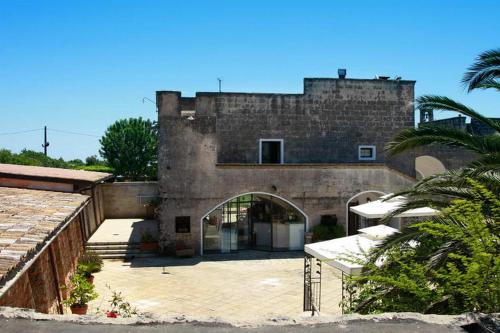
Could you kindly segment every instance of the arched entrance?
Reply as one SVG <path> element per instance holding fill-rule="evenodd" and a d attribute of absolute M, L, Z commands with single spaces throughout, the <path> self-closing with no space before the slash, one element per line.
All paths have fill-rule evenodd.
<path fill-rule="evenodd" d="M 359 193 L 353 196 L 347 201 L 346 206 L 346 236 L 357 234 L 357 230 L 363 227 L 361 217 L 356 214 L 351 212 L 350 209 L 351 206 L 355 206 L 376 200 L 381 196 L 387 194 L 377 190 L 367 190 Z"/>
<path fill-rule="evenodd" d="M 417 175 L 417 179 L 421 179 L 437 174 L 442 173 L 446 171 L 446 169 L 442 162 L 436 158 L 431 156 L 418 156 L 415 161 L 415 167 Z"/>
<path fill-rule="evenodd" d="M 304 212 L 291 202 L 285 199 L 272 194 L 260 192 L 251 192 L 232 197 L 209 211 L 201 220 L 201 254 L 209 252 L 224 253 L 247 249 L 251 249 L 271 251 L 302 250 L 304 243 L 304 234 L 308 226 L 308 219 Z"/>

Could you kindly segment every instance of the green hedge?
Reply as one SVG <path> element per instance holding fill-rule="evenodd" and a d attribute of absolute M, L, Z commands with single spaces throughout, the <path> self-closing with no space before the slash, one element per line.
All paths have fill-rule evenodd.
<path fill-rule="evenodd" d="M 312 228 L 313 238 L 313 242 L 328 240 L 336 238 L 344 237 L 346 235 L 345 228 L 341 225 L 328 225 L 320 224 L 315 226 Z"/>

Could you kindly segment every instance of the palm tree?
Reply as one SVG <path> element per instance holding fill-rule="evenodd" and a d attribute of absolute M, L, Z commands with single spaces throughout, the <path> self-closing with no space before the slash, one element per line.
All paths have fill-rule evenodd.
<path fill-rule="evenodd" d="M 497 133 L 485 136 L 466 132 L 453 128 L 429 124 L 425 124 L 417 128 L 409 128 L 402 131 L 387 145 L 386 149 L 390 156 L 412 149 L 432 144 L 440 144 L 453 147 L 458 147 L 473 152 L 477 158 L 471 163 L 462 169 L 449 171 L 445 173 L 426 178 L 419 182 L 411 189 L 402 193 L 410 197 L 408 207 L 402 207 L 402 209 L 430 204 L 441 207 L 446 206 L 450 199 L 459 198 L 468 198 L 467 183 L 463 180 L 468 177 L 474 179 L 496 193 L 500 193 L 500 121 L 486 117 L 468 106 L 443 96 L 427 95 L 417 98 L 417 107 L 422 110 L 436 110 L 456 112 L 468 116 L 493 129 Z M 463 81 L 468 87 L 468 92 L 477 89 L 489 89 L 500 90 L 500 49 L 483 52 L 478 57 L 475 63 L 470 67 L 464 76 Z"/>
<path fill-rule="evenodd" d="M 495 134 L 483 136 L 448 127 L 439 126 L 429 123 L 416 128 L 408 128 L 396 135 L 386 148 L 390 156 L 431 144 L 439 144 L 467 150 L 474 153 L 476 157 L 472 163 L 458 170 L 452 170 L 423 179 L 407 190 L 393 195 L 404 195 L 409 199 L 406 204 L 384 219 L 387 220 L 409 209 L 427 206 L 438 208 L 447 208 L 454 199 L 465 199 L 477 202 L 484 202 L 483 193 L 477 188 L 483 186 L 497 197 L 500 193 L 500 121 L 488 118 L 471 108 L 444 96 L 428 95 L 417 98 L 417 107 L 422 110 L 435 110 L 452 111 L 468 116 L 493 129 Z M 417 227 L 409 227 L 385 239 L 368 257 L 369 265 L 365 266 L 363 274 L 369 280 L 378 269 L 376 263 L 384 262 L 384 258 L 389 258 L 392 251 L 425 244 L 425 254 L 416 255 L 410 259 L 418 263 L 424 263 L 429 272 L 443 266 L 449 259 L 449 253 L 467 252 L 467 245 L 459 238 L 429 247 L 427 240 L 432 239 L 432 235 L 424 229 Z M 478 89 L 491 89 L 500 91 L 500 49 L 483 52 L 478 57 L 475 63 L 469 67 L 463 79 L 469 92 Z M 491 205 L 484 204 L 482 210 L 485 226 L 492 235 L 499 234 L 498 211 L 490 209 Z M 397 286 L 381 288 L 358 305 L 356 311 L 364 311 L 375 301 L 397 291 Z M 454 225 L 465 228 L 462 224 L 454 220 L 452 216 L 442 215 L 431 218 L 432 221 L 443 226 Z M 430 305 L 428 311 L 432 312 L 434 306 L 439 306 L 442 302 Z"/>
<path fill-rule="evenodd" d="M 463 168 L 449 171 L 422 179 L 411 188 L 393 195 L 404 195 L 408 198 L 408 202 L 390 215 L 386 217 L 385 221 L 409 209 L 427 206 L 431 206 L 440 209 L 448 206 L 453 199 L 477 199 L 477 192 L 473 188 L 475 183 L 479 183 L 496 195 L 500 195 L 500 121 L 486 117 L 469 107 L 444 96 L 426 95 L 417 98 L 417 108 L 427 110 L 439 110 L 456 112 L 470 117 L 492 128 L 497 133 L 484 136 L 473 133 L 465 132 L 457 129 L 429 124 L 425 124 L 417 128 L 408 128 L 396 135 L 386 148 L 389 155 L 395 155 L 416 148 L 432 144 L 440 144 L 452 147 L 457 147 L 473 152 L 476 158 L 473 162 Z M 476 89 L 490 89 L 499 90 L 500 66 L 500 49 L 483 52 L 478 57 L 475 63 L 469 67 L 463 79 L 469 92 Z M 386 239 L 380 246 L 373 256 L 373 260 L 378 260 L 388 249 L 406 244 L 412 240 L 417 240 L 425 235 L 415 229 L 409 228 Z M 460 244 L 443 244 L 443 246 L 435 250 L 430 257 L 420 259 L 429 260 L 430 265 L 439 264 L 452 247 L 460 246 Z M 483 215 L 494 220 L 499 217 L 492 216 L 495 212 L 487 212 Z M 436 217 L 436 222 L 441 219 Z"/>

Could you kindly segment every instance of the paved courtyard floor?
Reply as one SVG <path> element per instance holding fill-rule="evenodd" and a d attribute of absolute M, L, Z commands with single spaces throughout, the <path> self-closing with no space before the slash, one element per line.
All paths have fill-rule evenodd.
<path fill-rule="evenodd" d="M 238 254 L 210 255 L 199 258 L 182 259 L 161 257 L 154 258 L 136 259 L 129 262 L 106 260 L 102 271 L 95 275 L 95 284 L 100 297 L 90 304 L 90 312 L 95 312 L 98 308 L 107 309 L 111 293 L 106 284 L 113 290 L 121 292 L 125 299 L 142 312 L 149 312 L 161 314 L 180 314 L 198 318 L 217 317 L 240 321 L 252 321 L 280 317 L 295 317 L 305 315 L 302 311 L 303 297 L 303 253 L 281 253 L 243 252 Z M 326 268 L 323 264 L 322 312 L 329 314 L 340 314 L 341 282 L 339 273 L 331 268 Z"/>
<path fill-rule="evenodd" d="M 142 233 L 146 231 L 156 235 L 157 231 L 157 220 L 152 220 L 137 218 L 127 219 L 105 219 L 96 231 L 87 242 L 91 243 L 110 242 L 135 243 L 141 242 L 140 241 Z"/>

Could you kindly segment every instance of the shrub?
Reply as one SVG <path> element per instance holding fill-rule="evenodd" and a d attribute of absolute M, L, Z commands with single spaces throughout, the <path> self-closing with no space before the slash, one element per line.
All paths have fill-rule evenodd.
<path fill-rule="evenodd" d="M 345 230 L 343 226 L 341 225 L 330 225 L 321 224 L 314 226 L 312 229 L 313 237 L 313 241 L 318 242 L 316 241 L 321 241 L 328 240 L 345 236 Z"/>
<path fill-rule="evenodd" d="M 148 243 L 155 242 L 156 240 L 154 236 L 148 231 L 143 229 L 141 232 L 141 242 L 144 243 Z"/>
<path fill-rule="evenodd" d="M 108 173 L 113 173 L 113 169 L 110 167 L 103 165 L 86 165 L 82 166 L 75 167 L 75 169 L 77 169 L 87 171 L 103 172 Z"/>
<path fill-rule="evenodd" d="M 87 304 L 98 297 L 98 295 L 95 291 L 95 286 L 87 281 L 85 277 L 81 274 L 76 273 L 70 279 L 70 285 L 62 287 L 69 290 L 69 296 L 63 303 L 70 306 L 83 306 Z"/>
<path fill-rule="evenodd" d="M 440 215 L 423 222 L 415 222 L 402 231 L 403 237 L 412 241 L 388 239 L 385 247 L 374 250 L 365 265 L 363 275 L 351 278 L 348 282 L 348 288 L 353 291 L 351 304 L 342 304 L 350 311 L 365 313 L 390 312 L 412 312 L 450 314 L 469 312 L 495 313 L 500 311 L 500 201 L 497 196 L 483 186 L 471 181 L 472 189 L 469 193 L 471 199 L 462 199 L 453 201 L 451 206 L 443 210 Z M 384 258 L 380 262 L 377 258 Z"/>
<path fill-rule="evenodd" d="M 82 273 L 87 277 L 94 273 L 101 271 L 103 264 L 103 260 L 98 254 L 93 251 L 86 251 L 80 258 L 78 262 L 78 266 L 77 270 Z"/>

